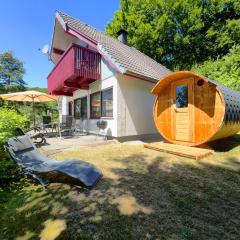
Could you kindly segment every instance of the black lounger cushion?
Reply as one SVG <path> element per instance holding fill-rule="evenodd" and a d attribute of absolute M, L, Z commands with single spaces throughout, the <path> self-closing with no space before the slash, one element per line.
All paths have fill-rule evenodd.
<path fill-rule="evenodd" d="M 25 173 L 34 176 L 35 179 L 46 178 L 47 181 L 49 179 L 47 175 L 53 175 L 53 173 L 57 173 L 65 177 L 63 178 L 67 180 L 67 175 L 69 179 L 74 179 L 76 184 L 78 180 L 79 185 L 83 185 L 87 187 L 91 187 L 95 185 L 102 175 L 100 170 L 93 165 L 84 161 L 76 159 L 71 159 L 60 161 L 50 158 L 41 154 L 38 150 L 33 144 L 28 136 L 25 135 L 14 138 L 9 139 L 8 144 L 6 148 L 9 152 L 13 159 L 21 166 Z"/>
<path fill-rule="evenodd" d="M 11 146 L 11 150 L 12 149 L 14 153 L 25 152 L 23 151 L 33 150 L 35 147 L 31 141 L 30 138 L 25 135 L 24 136 L 20 136 L 16 138 L 10 138 L 8 141 L 8 145 Z"/>

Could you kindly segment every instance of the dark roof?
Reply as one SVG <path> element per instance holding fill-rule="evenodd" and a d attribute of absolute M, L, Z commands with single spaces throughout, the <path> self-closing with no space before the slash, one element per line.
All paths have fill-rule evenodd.
<path fill-rule="evenodd" d="M 135 48 L 124 44 L 118 40 L 100 31 L 99 31 L 92 27 L 77 20 L 72 17 L 60 12 L 57 12 L 67 26 L 98 43 L 98 47 L 99 47 L 103 54 L 105 54 L 121 69 L 123 69 L 123 73 L 128 72 L 142 76 L 151 79 L 158 80 L 171 72 L 170 70 L 155 61 Z"/>

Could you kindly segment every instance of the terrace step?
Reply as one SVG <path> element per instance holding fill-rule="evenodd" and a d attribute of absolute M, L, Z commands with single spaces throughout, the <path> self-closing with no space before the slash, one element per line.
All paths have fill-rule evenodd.
<path fill-rule="evenodd" d="M 179 156 L 195 159 L 197 160 L 202 159 L 213 154 L 215 152 L 211 149 L 209 149 L 197 147 L 192 147 L 174 144 L 162 142 L 152 142 L 154 143 L 150 143 L 144 144 L 144 147 L 147 148 L 155 150 L 172 154 Z"/>

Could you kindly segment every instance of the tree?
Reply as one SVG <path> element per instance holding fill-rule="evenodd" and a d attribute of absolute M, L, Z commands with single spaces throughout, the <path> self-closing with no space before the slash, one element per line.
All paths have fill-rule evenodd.
<path fill-rule="evenodd" d="M 107 24 L 106 29 L 107 33 L 115 37 L 119 29 L 124 28 L 129 34 L 128 43 L 154 59 L 173 70 L 176 69 L 191 69 L 192 65 L 208 60 L 209 58 L 216 59 L 228 53 L 229 49 L 240 41 L 240 30 L 239 26 L 240 20 L 240 1 L 236 0 L 142 0 L 121 0 L 120 10 L 116 12 L 111 23 Z"/>
<path fill-rule="evenodd" d="M 197 64 L 193 66 L 191 70 L 199 73 L 209 78 L 217 81 L 227 86 L 240 91 L 240 80 L 239 82 L 240 76 L 240 46 L 236 46 L 231 49 L 229 53 L 221 58 L 219 58 L 215 61 L 209 60 L 201 64 Z"/>
<path fill-rule="evenodd" d="M 12 51 L 8 51 L 1 54 L 0 55 L 0 86 L 2 91 L 5 92 L 15 91 L 20 90 L 24 90 L 24 89 L 26 85 L 25 81 L 23 79 L 24 73 L 25 75 L 25 70 L 23 64 L 23 62 L 18 59 L 19 58 L 14 57 Z"/>

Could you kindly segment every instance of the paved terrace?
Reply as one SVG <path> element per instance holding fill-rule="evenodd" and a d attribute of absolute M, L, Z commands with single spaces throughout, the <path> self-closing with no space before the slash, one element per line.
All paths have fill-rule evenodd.
<path fill-rule="evenodd" d="M 82 136 L 78 136 L 60 137 L 62 138 L 58 137 L 47 138 L 47 144 L 41 147 L 40 151 L 44 152 L 47 155 L 49 155 L 65 151 L 74 150 L 78 150 L 81 148 L 88 146 L 94 146 L 103 145 L 111 143 L 117 143 L 117 141 L 115 140 L 105 140 L 104 137 L 100 136 L 90 135 L 84 135 Z"/>
<path fill-rule="evenodd" d="M 143 138 L 139 138 L 138 140 L 129 138 L 124 138 L 116 140 L 117 139 L 110 140 L 106 140 L 103 136 L 99 136 L 93 135 L 88 135 L 67 136 L 57 137 L 48 137 L 47 140 L 47 144 L 41 147 L 40 149 L 44 154 L 49 155 L 61 152 L 68 151 L 75 151 L 80 149 L 84 147 L 91 147 L 115 143 L 116 144 L 123 144 L 134 145 L 143 144 L 147 142 L 151 142 L 162 141 L 162 137 L 159 135 L 150 135 L 146 136 Z"/>

